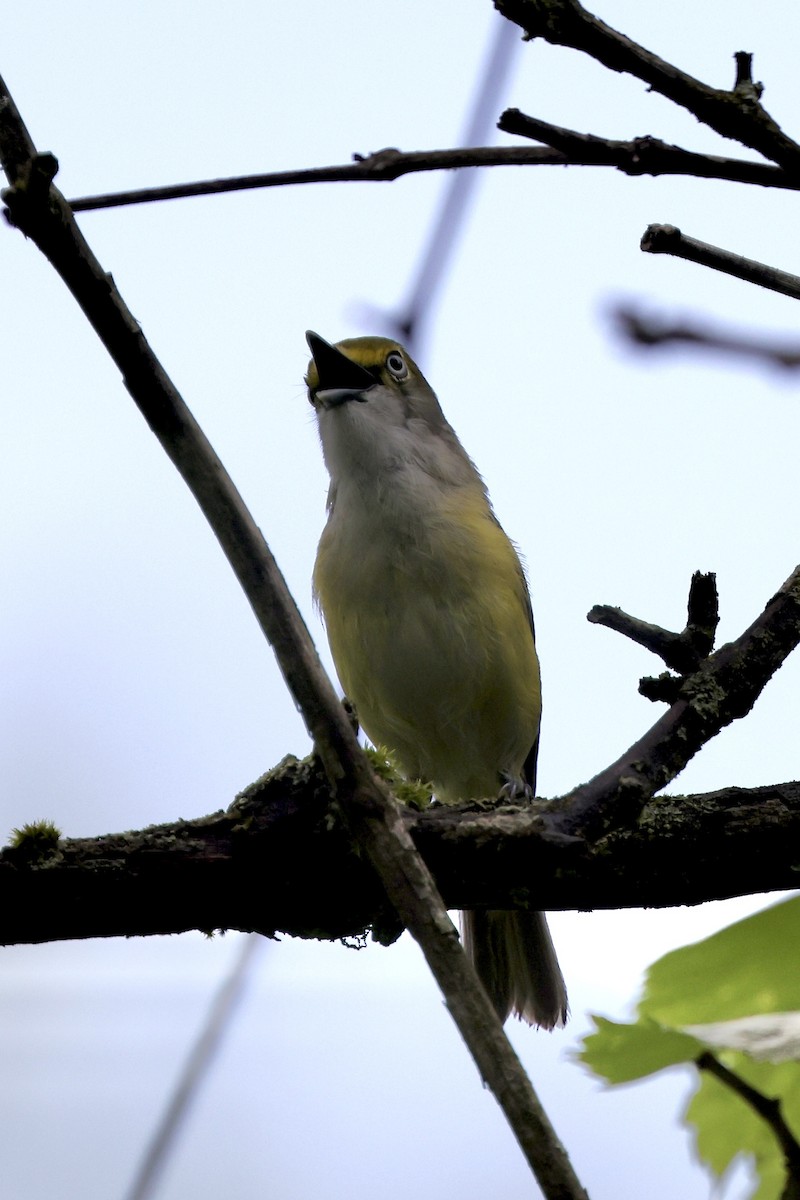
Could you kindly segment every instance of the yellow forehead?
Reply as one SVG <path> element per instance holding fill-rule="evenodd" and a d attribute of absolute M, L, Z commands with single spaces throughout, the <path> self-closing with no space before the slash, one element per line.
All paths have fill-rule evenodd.
<path fill-rule="evenodd" d="M 364 336 L 362 337 L 346 339 L 336 343 L 336 348 L 343 352 L 347 357 L 363 366 L 367 367 L 382 364 L 391 351 L 398 351 L 403 352 L 403 347 L 393 339 L 377 336 Z"/>

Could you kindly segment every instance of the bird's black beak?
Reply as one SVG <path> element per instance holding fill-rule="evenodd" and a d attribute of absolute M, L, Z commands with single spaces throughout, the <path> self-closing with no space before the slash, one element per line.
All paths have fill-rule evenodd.
<path fill-rule="evenodd" d="M 312 331 L 306 331 L 306 339 L 317 370 L 319 381 L 311 398 L 327 407 L 334 407 L 348 400 L 364 400 L 363 393 L 376 384 L 376 379 L 370 372 Z"/>

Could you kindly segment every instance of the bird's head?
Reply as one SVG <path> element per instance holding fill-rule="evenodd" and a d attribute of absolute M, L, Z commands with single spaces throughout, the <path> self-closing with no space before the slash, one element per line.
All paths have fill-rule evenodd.
<path fill-rule="evenodd" d="M 424 416 L 425 401 L 439 409 L 435 395 L 419 369 L 403 347 L 391 339 L 375 336 L 347 339 L 333 345 L 309 330 L 306 337 L 312 356 L 305 379 L 309 398 L 316 411 L 333 409 L 350 401 L 381 405 L 387 417 L 392 410 L 407 410 L 417 416 Z M 390 397 L 394 397 L 396 402 L 393 407 Z"/>
<path fill-rule="evenodd" d="M 461 475 L 467 458 L 443 414 L 436 395 L 405 348 L 390 338 L 369 336 L 344 340 L 332 345 L 310 330 L 306 335 L 312 356 L 305 379 L 310 401 L 316 412 L 325 459 L 335 484 L 345 477 L 383 473 L 412 463 L 433 474 Z"/>

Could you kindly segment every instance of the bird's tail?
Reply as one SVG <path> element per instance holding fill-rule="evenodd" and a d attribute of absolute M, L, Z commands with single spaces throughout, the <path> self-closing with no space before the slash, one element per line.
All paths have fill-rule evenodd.
<path fill-rule="evenodd" d="M 519 910 L 470 910 L 461 913 L 462 935 L 465 948 L 502 1022 L 512 1013 L 530 1023 L 549 1029 L 565 1024 L 568 1008 L 566 989 L 544 914 Z"/>

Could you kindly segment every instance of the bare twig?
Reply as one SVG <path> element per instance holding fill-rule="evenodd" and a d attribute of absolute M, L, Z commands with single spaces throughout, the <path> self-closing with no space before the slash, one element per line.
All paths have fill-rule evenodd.
<path fill-rule="evenodd" d="M 730 252 L 687 236 L 674 226 L 653 224 L 648 226 L 641 240 L 641 249 L 647 253 L 668 254 L 703 265 L 793 298 L 800 299 L 800 277 Z"/>
<path fill-rule="evenodd" d="M 587 614 L 587 621 L 601 625 L 623 635 L 661 657 L 668 666 L 674 666 L 672 653 L 675 648 L 680 652 L 681 646 L 680 635 L 666 630 L 659 626 L 646 622 L 627 613 L 622 608 L 605 605 L 595 605 Z"/>
<path fill-rule="evenodd" d="M 692 322 L 671 320 L 665 317 L 655 317 L 630 307 L 620 306 L 612 312 L 618 326 L 625 337 L 640 346 L 649 347 L 688 345 L 763 362 L 773 368 L 792 370 L 800 369 L 800 341 L 780 343 L 756 338 L 750 334 L 718 330 Z"/>
<path fill-rule="evenodd" d="M 601 605 L 594 606 L 586 616 L 590 622 L 602 625 L 622 634 L 661 657 L 667 666 L 685 676 L 696 670 L 702 661 L 711 653 L 719 617 L 715 575 L 696 572 L 692 578 L 689 595 L 687 625 L 681 633 L 675 633 L 629 615 L 618 608 Z"/>
<path fill-rule="evenodd" d="M 769 164 L 694 152 L 650 136 L 643 136 L 628 140 L 604 138 L 567 129 L 525 114 L 516 109 L 508 109 L 501 116 L 497 126 L 507 133 L 521 135 L 541 142 L 564 155 L 567 165 L 595 165 L 612 166 L 630 176 L 683 175 L 797 190 L 800 186 L 800 171 L 790 172 Z"/>
<path fill-rule="evenodd" d="M 663 674 L 655 678 L 645 677 L 639 681 L 639 692 L 650 700 L 673 704 L 679 696 L 683 678 L 695 671 L 712 650 L 717 626 L 719 621 L 718 598 L 714 573 L 704 574 L 697 572 L 692 577 L 689 594 L 687 625 L 681 633 L 674 633 L 630 615 L 616 607 L 595 605 L 586 616 L 590 622 L 600 624 L 624 635 L 658 655 L 671 670 L 677 671 L 679 675 Z"/>
<path fill-rule="evenodd" d="M 738 54 L 736 83 L 732 91 L 710 87 L 613 29 L 588 11 L 576 0 L 494 0 L 495 7 L 524 30 L 529 39 L 540 37 L 551 43 L 580 50 L 611 70 L 630 74 L 644 81 L 649 87 L 694 114 L 698 120 L 721 134 L 755 150 L 794 174 L 800 167 L 800 146 L 785 134 L 760 103 L 761 86 L 753 84 L 749 74 L 749 55 Z"/>
<path fill-rule="evenodd" d="M 517 166 L 612 166 L 630 175 L 649 174 L 688 175 L 790 190 L 800 190 L 800 172 L 790 172 L 772 165 L 687 151 L 652 138 L 640 138 L 627 142 L 602 139 L 576 133 L 568 151 L 549 146 L 488 147 L 405 152 L 390 147 L 347 164 L 190 182 L 73 198 L 69 203 L 74 212 L 79 212 L 247 190 L 331 182 L 390 182 L 407 175 L 430 171 Z M 517 110 L 509 110 L 501 119 L 500 128 L 534 137 L 539 135 L 516 126 L 516 119 L 506 126 L 506 117 Z M 535 121 L 536 126 L 545 129 L 546 123 Z"/>
<path fill-rule="evenodd" d="M 784 1118 L 780 1101 L 767 1096 L 750 1085 L 739 1075 L 726 1066 L 711 1051 L 705 1051 L 696 1060 L 697 1068 L 713 1076 L 740 1097 L 771 1129 L 783 1153 L 788 1176 L 794 1183 L 794 1189 L 790 1194 L 794 1196 L 800 1192 L 800 1144 Z M 783 1196 L 789 1194 L 784 1190 Z"/>
<path fill-rule="evenodd" d="M 197 500 L 220 543 L 275 654 L 290 691 L 301 710 L 343 814 L 367 854 L 403 924 L 418 941 L 450 1011 L 486 1083 L 492 1088 L 547 1200 L 585 1200 L 584 1191 L 461 945 L 431 876 L 408 834 L 397 802 L 372 770 L 317 656 L 311 638 L 269 548 L 215 452 L 146 341 L 110 276 L 105 273 L 81 234 L 67 202 L 51 183 L 56 165 L 52 156 L 39 156 L 4 84 L 0 82 L 0 155 L 11 186 L 5 193 L 9 220 L 31 238 L 67 284 L 123 376 L 129 392 Z"/>
<path fill-rule="evenodd" d="M 245 190 L 331 182 L 391 182 L 405 175 L 431 171 L 500 166 L 551 164 L 564 165 L 564 157 L 558 152 L 541 147 L 475 147 L 404 153 L 394 148 L 386 148 L 366 156 L 356 155 L 353 163 L 325 167 L 266 173 L 164 186 L 72 199 L 69 203 L 74 212 Z"/>

